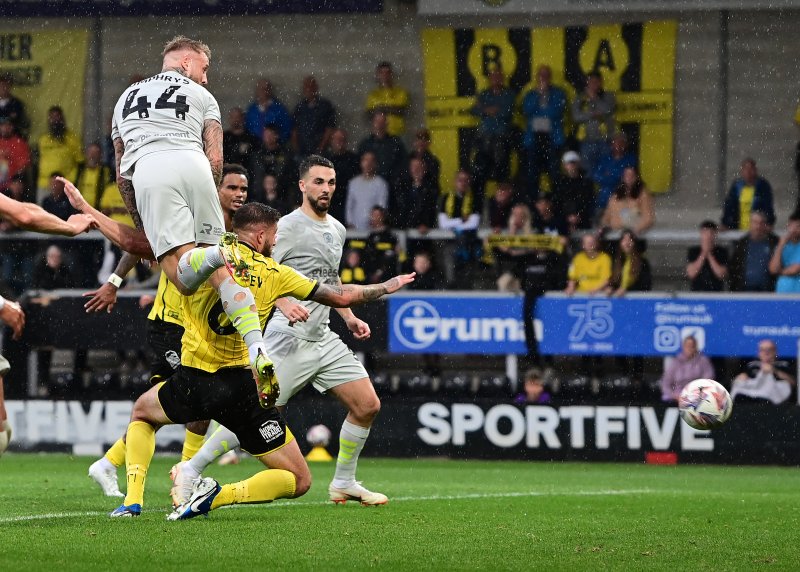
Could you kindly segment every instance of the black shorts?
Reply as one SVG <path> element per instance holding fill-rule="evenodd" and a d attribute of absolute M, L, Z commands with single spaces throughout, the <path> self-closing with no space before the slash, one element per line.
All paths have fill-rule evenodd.
<path fill-rule="evenodd" d="M 181 341 L 184 331 L 183 327 L 173 323 L 156 319 L 147 321 L 147 334 L 148 342 L 154 354 L 150 364 L 150 383 L 154 385 L 172 376 L 180 364 L 181 348 Z"/>
<path fill-rule="evenodd" d="M 225 368 L 213 373 L 181 365 L 172 377 L 165 381 L 158 391 L 158 399 L 165 414 L 173 423 L 182 424 L 193 421 L 213 419 L 235 433 L 239 439 L 241 448 L 254 456 L 264 455 L 278 449 L 292 441 L 293 437 L 281 415 L 275 407 L 265 409 L 260 406 L 251 372 L 248 368 Z"/>

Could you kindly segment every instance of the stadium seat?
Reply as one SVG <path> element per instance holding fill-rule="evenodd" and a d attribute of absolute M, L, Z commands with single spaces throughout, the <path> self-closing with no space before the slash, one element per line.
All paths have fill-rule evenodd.
<path fill-rule="evenodd" d="M 475 384 L 469 374 L 462 372 L 451 372 L 443 375 L 440 391 L 441 393 L 449 396 L 460 397 L 475 393 Z"/>
<path fill-rule="evenodd" d="M 425 374 L 415 373 L 399 374 L 398 392 L 404 395 L 429 395 L 433 393 L 435 388 L 432 377 Z"/>
<path fill-rule="evenodd" d="M 479 376 L 477 395 L 481 397 L 508 398 L 512 396 L 510 381 L 506 375 L 488 373 Z"/>

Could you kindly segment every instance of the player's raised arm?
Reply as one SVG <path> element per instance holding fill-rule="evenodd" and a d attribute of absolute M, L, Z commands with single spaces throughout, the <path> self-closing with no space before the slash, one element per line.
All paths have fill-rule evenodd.
<path fill-rule="evenodd" d="M 220 122 L 214 119 L 205 119 L 203 126 L 203 131 L 202 135 L 204 151 L 209 161 L 216 186 L 218 187 L 221 180 L 223 164 L 223 130 Z"/>
<path fill-rule="evenodd" d="M 335 307 L 347 307 L 372 301 L 397 291 L 414 280 L 415 272 L 396 276 L 380 284 L 362 286 L 358 285 L 339 285 L 319 284 L 315 291 L 311 294 L 310 299 L 325 305 Z"/>
<path fill-rule="evenodd" d="M 10 220 L 17 226 L 24 229 L 43 233 L 70 236 L 75 236 L 96 227 L 96 222 L 93 217 L 86 215 L 73 215 L 66 221 L 49 213 L 34 203 L 22 203 L 0 194 L 0 215 Z"/>

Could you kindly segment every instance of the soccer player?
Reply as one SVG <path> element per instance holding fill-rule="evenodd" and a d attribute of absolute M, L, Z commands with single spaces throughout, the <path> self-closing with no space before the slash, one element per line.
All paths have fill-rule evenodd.
<path fill-rule="evenodd" d="M 222 311 L 223 302 L 210 285 L 204 285 L 192 296 L 183 298 L 184 335 L 181 364 L 174 376 L 144 393 L 135 404 L 127 434 L 127 468 L 128 490 L 123 504 L 111 513 L 111 517 L 128 517 L 140 514 L 143 501 L 145 480 L 154 449 L 156 428 L 162 425 L 187 422 L 199 419 L 216 419 L 236 434 L 244 450 L 259 458 L 269 469 L 243 482 L 219 487 L 215 481 L 202 500 L 196 499 L 183 508 L 178 517 L 187 518 L 226 504 L 267 502 L 276 499 L 303 495 L 310 485 L 310 475 L 298 447 L 270 398 L 261 392 L 257 397 L 249 390 L 246 347 Z M 396 291 L 413 280 L 413 274 L 397 276 L 381 284 L 366 286 L 330 286 L 305 277 L 291 268 L 278 264 L 268 256 L 274 243 L 279 212 L 257 202 L 241 207 L 234 216 L 234 231 L 240 236 L 239 253 L 253 271 L 250 288 L 256 300 L 260 323 L 265 324 L 276 299 L 290 294 L 300 300 L 311 299 L 327 305 L 345 306 L 367 302 Z"/>
<path fill-rule="evenodd" d="M 192 295 L 207 279 L 219 293 L 224 311 L 247 345 L 250 363 L 258 380 L 260 391 L 274 399 L 278 390 L 272 363 L 266 353 L 252 294 L 248 288 L 249 272 L 236 247 L 236 235 L 224 232 L 223 216 L 216 194 L 223 167 L 222 141 L 223 137 L 219 107 L 215 99 L 205 88 L 211 52 L 205 43 L 178 35 L 164 46 L 162 72 L 131 85 L 122 93 L 114 109 L 111 134 L 115 153 L 119 190 L 137 228 L 143 230 L 163 271 L 183 295 Z M 225 267 L 234 279 L 228 281 Z"/>
<path fill-rule="evenodd" d="M 384 494 L 370 491 L 356 481 L 357 462 L 372 424 L 380 409 L 380 402 L 364 367 L 337 334 L 328 329 L 330 309 L 314 301 L 305 301 L 298 304 L 284 297 L 276 302 L 277 311 L 267 325 L 265 339 L 268 352 L 275 360 L 280 392 L 277 404 L 281 411 L 292 396 L 311 382 L 319 392 L 330 392 L 346 406 L 348 413 L 340 431 L 338 456 L 334 476 L 329 488 L 329 498 L 338 504 L 355 499 L 365 505 L 384 505 L 388 499 Z M 330 161 L 322 157 L 311 155 L 301 164 L 299 185 L 304 198 L 301 207 L 280 220 L 273 255 L 275 261 L 293 268 L 301 273 L 337 288 L 341 287 L 338 272 L 345 238 L 345 227 L 327 213 L 335 188 L 335 172 Z M 225 451 L 239 445 L 236 437 L 229 429 L 221 427 L 209 437 L 193 460 L 176 466 L 175 481 L 180 500 L 185 501 L 191 492 L 192 485 L 208 464 Z M 357 318 L 349 308 L 336 308 L 357 340 L 368 338 L 371 332 L 368 324 Z"/>
<path fill-rule="evenodd" d="M 148 317 L 148 342 L 154 351 L 150 382 L 154 385 L 170 377 L 180 364 L 181 342 L 184 330 L 181 312 L 182 296 L 162 271 L 153 305 Z M 222 181 L 218 190 L 219 201 L 223 212 L 226 230 L 232 230 L 232 219 L 234 214 L 244 203 L 247 197 L 248 188 L 247 171 L 241 165 L 227 164 L 223 167 Z M 106 496 L 123 497 L 118 485 L 117 468 L 125 462 L 126 447 L 123 435 L 104 455 L 89 467 L 89 476 L 98 483 Z M 84 305 L 88 312 L 111 311 L 116 303 L 118 289 L 124 276 L 133 269 L 140 258 L 126 253 L 119 262 L 114 272 L 105 284 L 97 290 L 86 294 L 92 298 Z M 181 461 L 187 461 L 199 450 L 210 422 L 206 420 L 187 423 Z M 76 189 L 72 189 L 70 201 L 79 212 L 94 211 L 101 221 L 107 217 L 93 208 Z"/>

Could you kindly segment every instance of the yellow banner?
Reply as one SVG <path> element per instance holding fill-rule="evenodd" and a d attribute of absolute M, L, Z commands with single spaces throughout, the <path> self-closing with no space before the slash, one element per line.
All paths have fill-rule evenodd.
<path fill-rule="evenodd" d="M 426 124 L 433 132 L 432 150 L 442 161 L 442 188 L 447 188 L 456 169 L 469 163 L 470 143 L 477 121 L 469 112 L 478 93 L 487 87 L 489 71 L 500 64 L 506 75 L 509 87 L 519 94 L 518 102 L 533 86 L 535 69 L 541 64 L 549 64 L 553 71 L 553 83 L 565 89 L 571 101 L 582 87 L 589 72 L 598 71 L 603 75 L 605 88 L 615 93 L 617 104 L 615 119 L 618 126 L 628 135 L 632 150 L 637 156 L 642 177 L 653 192 L 663 192 L 670 188 L 672 177 L 675 49 L 677 26 L 675 21 L 660 21 L 557 28 L 514 28 L 428 29 L 422 31 L 422 49 L 424 60 L 426 107 Z M 569 131 L 572 125 L 567 111 L 565 125 Z M 525 125 L 518 115 L 516 125 Z"/>
<path fill-rule="evenodd" d="M 560 253 L 565 249 L 560 236 L 541 234 L 515 235 L 492 234 L 487 237 L 487 242 L 489 247 L 526 248 L 537 250 L 548 250 Z"/>
<path fill-rule="evenodd" d="M 89 35 L 87 30 L 72 29 L 59 31 L 19 31 L 12 33 L 0 32 L 0 73 L 11 73 L 14 79 L 13 94 L 24 102 L 31 124 L 29 140 L 33 143 L 47 130 L 47 110 L 54 105 L 62 106 L 68 127 L 81 138 L 83 133 L 84 91 Z"/>

